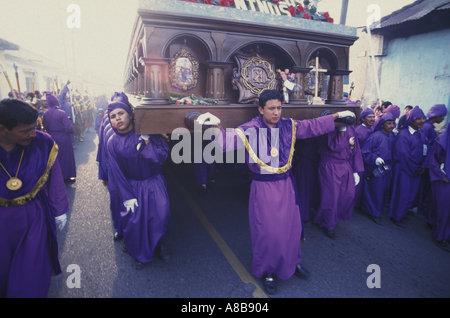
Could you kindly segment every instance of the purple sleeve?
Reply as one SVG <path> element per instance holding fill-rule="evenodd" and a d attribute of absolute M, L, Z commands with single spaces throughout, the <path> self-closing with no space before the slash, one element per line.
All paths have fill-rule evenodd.
<path fill-rule="evenodd" d="M 62 105 L 65 100 L 67 92 L 68 92 L 68 88 L 66 84 L 63 89 L 62 89 L 58 98 L 59 104 L 60 105 Z"/>
<path fill-rule="evenodd" d="M 380 148 L 380 140 L 377 138 L 375 138 L 375 135 L 371 135 L 366 141 L 361 149 L 361 153 L 363 158 L 363 161 L 368 165 L 375 166 L 376 164 L 375 162 L 378 157 L 375 153 L 374 155 L 374 150 L 378 149 L 379 146 Z"/>
<path fill-rule="evenodd" d="M 350 163 L 353 169 L 353 173 L 359 172 L 363 172 L 364 170 L 364 165 L 360 147 L 359 141 L 357 137 L 355 139 L 355 147 L 352 151 L 353 154 L 350 158 Z M 356 137 L 356 132 L 355 135 Z"/>
<path fill-rule="evenodd" d="M 141 142 L 141 146 L 139 150 L 139 155 L 150 162 L 163 164 L 167 158 L 169 153 L 169 148 L 166 141 L 164 140 L 162 136 L 158 135 L 151 135 L 150 140 L 146 146 L 144 141 Z"/>
<path fill-rule="evenodd" d="M 64 129 L 67 134 L 74 134 L 74 129 L 72 124 L 68 118 L 65 112 L 64 111 L 64 116 L 62 116 L 62 120 Z"/>
<path fill-rule="evenodd" d="M 429 166 L 430 180 L 431 182 L 436 181 L 438 181 L 448 177 L 440 168 L 441 163 L 445 163 L 445 159 L 446 153 L 442 147 L 439 143 L 435 142 L 432 147 L 429 157 L 429 161 L 428 162 Z"/>
<path fill-rule="evenodd" d="M 135 199 L 136 197 L 127 179 L 121 170 L 118 160 L 117 153 L 116 155 L 114 144 L 114 138 L 110 138 L 107 145 L 108 151 L 108 156 L 110 168 L 111 175 L 113 176 L 116 187 L 118 194 L 122 201 L 126 201 L 131 199 Z M 115 137 L 117 136 L 112 136 Z"/>
<path fill-rule="evenodd" d="M 46 186 L 51 207 L 52 207 L 52 212 L 54 217 L 60 216 L 64 214 L 69 211 L 69 206 L 67 194 L 61 170 L 58 160 L 56 159 L 50 171 Z"/>
<path fill-rule="evenodd" d="M 318 136 L 322 135 L 327 134 L 335 130 L 335 125 L 334 120 L 332 115 L 327 115 L 327 116 L 306 120 L 294 120 L 297 125 L 296 138 L 299 139 L 304 139 Z"/>

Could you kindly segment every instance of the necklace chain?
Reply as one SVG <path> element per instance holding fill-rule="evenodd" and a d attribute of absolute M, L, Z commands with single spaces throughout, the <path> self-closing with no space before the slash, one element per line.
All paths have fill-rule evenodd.
<path fill-rule="evenodd" d="M 21 164 L 23 158 L 24 152 L 25 149 L 23 149 L 20 160 L 16 173 L 15 178 L 17 178 Z M 12 179 L 11 175 L 10 175 L 1 162 L 0 161 L 0 165 L 4 170 L 10 178 L 11 179 Z"/>

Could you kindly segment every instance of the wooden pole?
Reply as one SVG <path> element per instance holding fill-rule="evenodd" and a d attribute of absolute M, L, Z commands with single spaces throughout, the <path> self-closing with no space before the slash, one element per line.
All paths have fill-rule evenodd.
<path fill-rule="evenodd" d="M 18 72 L 18 68 L 15 62 L 14 62 L 13 66 L 15 70 L 15 74 L 16 80 L 18 91 L 18 99 L 21 100 L 22 100 L 20 88 L 19 77 Z"/>
<path fill-rule="evenodd" d="M 2 69 L 4 75 L 9 86 L 10 90 L 12 94 L 12 96 L 16 96 L 10 81 L 6 70 L 4 69 L 3 65 L 0 60 L 0 66 Z"/>

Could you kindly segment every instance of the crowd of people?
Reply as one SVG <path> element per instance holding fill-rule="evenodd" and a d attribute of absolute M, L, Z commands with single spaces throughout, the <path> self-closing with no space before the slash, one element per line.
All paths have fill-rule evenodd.
<path fill-rule="evenodd" d="M 265 90 L 259 97 L 259 115 L 235 129 L 222 129 L 219 118 L 209 113 L 198 116 L 197 124 L 213 126 L 211 138 L 218 152 L 245 149 L 245 160 L 253 180 L 250 187 L 249 210 L 253 275 L 262 279 L 266 292 L 273 295 L 276 291 L 275 275 L 284 280 L 294 275 L 306 280 L 311 275 L 302 263 L 301 243 L 305 240 L 310 219 L 321 227 L 328 238 L 337 239 L 336 225 L 351 218 L 355 206 L 368 214 L 377 225 L 383 225 L 382 210 L 387 209 L 391 222 L 404 228 L 404 217 L 410 209 L 417 207 L 419 215 L 430 224 L 433 241 L 442 249 L 449 251 L 450 222 L 449 159 L 446 152 L 450 145 L 449 128 L 440 126 L 447 113 L 446 105 L 436 105 L 425 115 L 419 106 L 405 108 L 405 119 L 400 118 L 400 108 L 388 102 L 361 110 L 359 124 L 355 126 L 347 123 L 356 117 L 352 111 L 343 111 L 307 120 L 298 120 L 281 117 L 283 94 L 275 90 Z M 83 140 L 83 135 L 94 122 L 98 136 L 99 178 L 108 189 L 115 241 L 124 240 L 124 251 L 134 259 L 136 269 L 141 269 L 156 256 L 166 263 L 172 259 L 166 242 L 171 217 L 167 187 L 161 168 L 169 155 L 169 145 L 162 135 L 139 135 L 135 134 L 133 109 L 126 94 L 117 91 L 108 102 L 103 95 L 95 101 L 74 93 L 71 106 L 68 83 L 57 97 L 49 92 L 28 94 L 30 100 L 25 102 L 12 98 L 0 101 L 0 213 L 0 238 L 4 243 L 0 247 L 0 290 L 0 297 L 45 297 L 49 288 L 51 273 L 61 273 L 55 229 L 64 227 L 69 209 L 67 194 L 62 182 L 77 177 L 72 143 Z M 201 188 L 213 184 L 215 177 L 203 163 L 194 167 L 197 183 Z M 249 130 L 254 132 L 264 146 L 255 148 L 249 140 Z M 205 195 L 200 187 L 199 196 Z M 17 217 L 25 213 L 27 218 Z"/>

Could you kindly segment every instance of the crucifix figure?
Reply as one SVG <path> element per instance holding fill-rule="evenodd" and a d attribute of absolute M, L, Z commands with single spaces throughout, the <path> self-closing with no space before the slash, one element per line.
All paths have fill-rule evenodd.
<path fill-rule="evenodd" d="M 313 99 L 313 104 L 324 104 L 324 103 L 320 97 L 318 95 L 319 77 L 319 72 L 327 72 L 327 70 L 325 69 L 320 69 L 319 66 L 319 53 L 317 53 L 316 58 L 316 60 L 314 68 L 311 70 L 315 71 L 315 95 Z"/>

